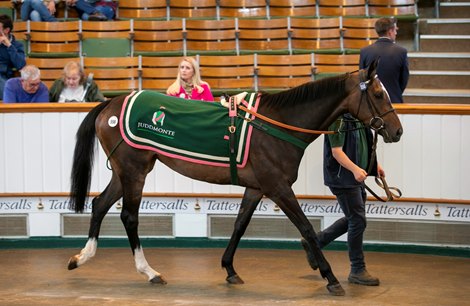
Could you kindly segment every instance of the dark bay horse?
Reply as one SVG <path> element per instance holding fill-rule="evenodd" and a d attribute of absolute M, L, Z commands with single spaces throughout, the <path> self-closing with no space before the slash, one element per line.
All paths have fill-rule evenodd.
<path fill-rule="evenodd" d="M 78 129 L 72 169 L 71 208 L 77 212 L 83 212 L 90 185 L 96 135 L 109 158 L 112 168 L 112 178 L 105 190 L 92 200 L 92 212 L 87 243 L 80 253 L 71 257 L 67 267 L 71 270 L 87 262 L 95 253 L 102 220 L 114 203 L 122 197 L 121 219 L 126 230 L 138 272 L 147 276 L 151 283 L 166 283 L 162 275 L 151 267 L 146 261 L 138 235 L 138 215 L 146 176 L 152 170 L 157 159 L 172 169 L 191 178 L 217 184 L 231 184 L 230 168 L 198 164 L 162 155 L 152 151 L 136 149 L 124 143 L 115 147 L 122 139 L 119 128 L 108 125 L 108 119 L 114 116 L 119 117 L 125 96 L 119 96 L 92 109 Z M 307 129 L 326 130 L 341 114 L 349 112 L 381 135 L 385 142 L 398 142 L 402 133 L 402 127 L 385 89 L 376 75 L 375 61 L 368 69 L 307 83 L 279 93 L 261 95 L 258 113 L 283 123 Z M 312 267 L 318 267 L 322 277 L 328 279 L 327 289 L 334 295 L 344 295 L 344 291 L 319 247 L 314 229 L 302 211 L 291 187 L 296 180 L 304 149 L 254 128 L 247 165 L 237 171 L 239 185 L 246 187 L 232 235 L 222 258 L 222 267 L 226 269 L 228 284 L 244 283 L 233 268 L 233 258 L 239 242 L 245 231 L 260 200 L 264 195 L 277 204 L 296 227 L 309 246 L 314 258 L 309 260 Z M 320 135 L 287 130 L 290 134 L 309 144 Z"/>

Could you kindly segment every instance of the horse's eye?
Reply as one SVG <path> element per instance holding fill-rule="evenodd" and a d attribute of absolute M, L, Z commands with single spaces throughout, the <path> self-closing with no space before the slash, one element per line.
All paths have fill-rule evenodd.
<path fill-rule="evenodd" d="M 383 91 L 376 91 L 378 92 L 374 92 L 374 96 L 378 99 L 383 99 L 384 95 Z"/>

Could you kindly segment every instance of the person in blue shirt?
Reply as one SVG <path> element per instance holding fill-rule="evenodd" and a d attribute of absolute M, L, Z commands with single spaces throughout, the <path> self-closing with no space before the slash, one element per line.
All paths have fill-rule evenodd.
<path fill-rule="evenodd" d="M 8 79 L 12 78 L 14 74 L 14 70 L 19 70 L 23 68 L 26 64 L 26 58 L 24 48 L 22 43 L 17 41 L 11 33 L 13 29 L 13 23 L 11 18 L 7 15 L 0 15 L 0 97 L 3 96 L 3 91 L 5 83 Z"/>
<path fill-rule="evenodd" d="M 45 1 L 41 0 L 23 0 L 21 7 L 21 19 L 24 21 L 30 20 L 35 21 L 56 22 L 57 20 L 54 15 L 56 12 L 56 4 L 59 3 L 59 0 L 49 0 Z"/>
<path fill-rule="evenodd" d="M 115 16 L 117 4 L 111 0 L 66 0 L 66 4 L 69 6 L 74 7 L 77 12 L 82 20 L 99 21 L 103 21 L 112 20 Z"/>
<path fill-rule="evenodd" d="M 44 83 L 40 80 L 40 71 L 35 65 L 26 65 L 20 72 L 22 77 L 10 78 L 5 84 L 3 96 L 3 103 L 36 103 L 49 102 L 49 94 L 48 89 Z"/>

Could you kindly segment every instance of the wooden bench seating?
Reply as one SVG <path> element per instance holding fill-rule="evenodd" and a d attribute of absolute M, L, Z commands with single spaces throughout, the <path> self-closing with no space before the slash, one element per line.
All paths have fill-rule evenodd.
<path fill-rule="evenodd" d="M 166 92 L 166 90 L 175 80 L 177 76 L 178 72 L 178 67 L 183 57 L 169 57 L 159 56 L 155 57 L 141 56 L 139 68 L 141 71 L 141 89 L 154 90 Z"/>
<path fill-rule="evenodd" d="M 137 90 L 140 88 L 139 81 L 140 77 L 139 64 L 139 57 L 83 57 L 83 66 L 86 72 L 94 74 L 94 80 L 98 85 L 103 94 L 107 97 L 111 97 L 126 93 L 129 93 L 133 90 Z"/>
<path fill-rule="evenodd" d="M 168 16 L 167 4 L 167 0 L 119 0 L 117 14 L 118 18 L 123 19 L 139 19 L 160 18 L 164 18 Z"/>
<path fill-rule="evenodd" d="M 255 55 L 215 56 L 211 56 L 203 55 L 199 57 L 200 68 L 203 80 L 209 83 L 213 92 L 214 96 L 218 96 L 224 93 L 228 94 L 237 93 L 244 91 L 253 91 L 255 87 Z"/>
<path fill-rule="evenodd" d="M 286 89 L 297 86 L 314 79 L 313 66 L 313 54 L 299 54 L 295 55 L 256 55 L 257 87 L 259 90 L 270 91 L 277 91 Z"/>

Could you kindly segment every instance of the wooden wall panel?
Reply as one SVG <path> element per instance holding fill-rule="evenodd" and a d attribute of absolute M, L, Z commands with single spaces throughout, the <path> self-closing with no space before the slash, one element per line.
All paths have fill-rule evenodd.
<path fill-rule="evenodd" d="M 4 159 L 5 169 L 5 192 L 25 192 L 24 183 L 25 176 L 24 169 L 25 166 L 24 157 L 23 124 L 23 118 L 22 114 L 13 113 L 15 114 L 4 114 L 4 127 L 5 125 L 4 137 L 5 143 L 1 145 L 5 153 Z"/>
<path fill-rule="evenodd" d="M 441 187 L 441 192 L 438 198 L 458 198 L 460 189 L 459 185 L 464 182 L 459 182 L 458 179 L 461 168 L 459 161 L 470 158 L 469 152 L 467 152 L 462 155 L 460 148 L 461 144 L 460 139 L 460 135 L 462 131 L 460 127 L 461 116 L 443 116 L 441 120 L 441 127 L 440 131 L 441 141 L 441 160 L 433 164 L 441 167 L 441 179 L 440 183 Z M 436 130 L 432 129 L 429 134 L 437 134 Z"/>
<path fill-rule="evenodd" d="M 42 116 L 34 113 L 23 114 L 22 139 L 23 143 L 24 165 L 24 170 L 23 174 L 24 182 L 23 181 L 24 190 L 35 192 L 39 192 L 43 190 L 43 175 L 45 172 L 43 158 L 44 151 L 43 148 L 44 144 L 42 140 L 43 131 L 41 122 Z"/>
<path fill-rule="evenodd" d="M 43 174 L 42 176 L 43 180 L 42 185 L 45 190 L 49 190 L 52 192 L 58 192 L 62 190 L 64 182 L 62 180 L 62 173 L 60 165 L 64 157 L 61 148 L 61 128 L 59 130 L 61 114 L 57 113 L 42 113 L 41 131 L 42 129 L 41 138 L 42 146 Z"/>
<path fill-rule="evenodd" d="M 460 139 L 458 140 L 460 144 L 460 149 L 461 159 L 459 175 L 453 179 L 459 182 L 459 198 L 464 199 L 470 199 L 470 189 L 468 186 L 470 175 L 470 138 L 470 116 L 461 116 Z"/>
<path fill-rule="evenodd" d="M 441 133 L 435 131 L 440 129 L 441 121 L 439 116 L 433 115 L 429 115 L 422 118 L 422 134 L 421 141 L 422 143 L 420 151 L 422 158 L 421 162 L 422 170 L 419 174 L 420 176 L 419 180 L 421 183 L 422 192 L 434 198 L 439 198 L 441 189 L 441 167 L 439 167 L 442 153 L 441 150 Z"/>
<path fill-rule="evenodd" d="M 0 171 L 0 183 L 0 193 L 5 191 L 6 177 L 7 175 L 5 161 L 5 147 L 4 147 L 6 143 L 5 134 L 7 131 L 5 125 L 5 116 L 1 115 L 0 116 Z"/>

